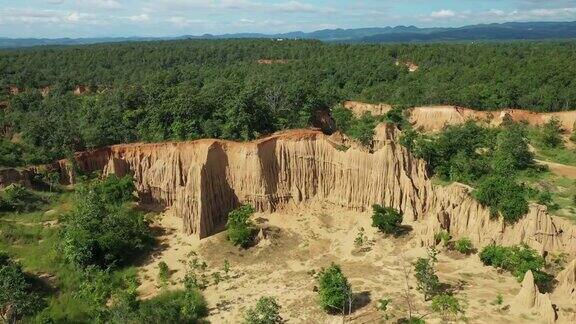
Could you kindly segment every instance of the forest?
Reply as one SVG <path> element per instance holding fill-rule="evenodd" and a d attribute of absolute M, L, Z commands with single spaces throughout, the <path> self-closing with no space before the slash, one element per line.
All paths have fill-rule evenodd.
<path fill-rule="evenodd" d="M 459 105 L 483 110 L 516 107 L 537 111 L 560 111 L 576 108 L 576 67 L 573 63 L 576 42 L 490 43 L 395 45 L 362 45 L 328 44 L 315 41 L 237 40 L 187 40 L 143 43 L 108 44 L 68 47 L 45 47 L 0 51 L 0 132 L 0 165 L 9 166 L 42 163 L 65 157 L 76 151 L 112 144 L 141 141 L 187 140 L 208 137 L 241 140 L 250 140 L 278 130 L 310 126 L 316 110 L 326 110 L 347 99 L 389 103 L 401 107 L 435 104 Z M 405 63 L 415 63 L 420 69 L 410 72 Z"/>

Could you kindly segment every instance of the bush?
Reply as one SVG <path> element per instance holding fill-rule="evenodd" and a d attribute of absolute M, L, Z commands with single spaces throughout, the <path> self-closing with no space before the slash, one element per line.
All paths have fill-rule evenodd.
<path fill-rule="evenodd" d="M 273 324 L 282 323 L 282 319 L 279 313 L 281 307 L 274 298 L 270 297 L 261 297 L 258 301 L 255 307 L 248 309 L 245 315 L 244 320 L 244 324 Z"/>
<path fill-rule="evenodd" d="M 153 241 L 153 237 L 148 222 L 141 213 L 124 206 L 113 206 L 107 205 L 101 196 L 95 191 L 84 188 L 78 192 L 73 212 L 66 216 L 62 233 L 63 238 L 61 247 L 65 258 L 73 264 L 83 267 L 90 265 L 97 265 L 105 267 L 124 264 L 133 257 L 149 248 Z"/>
<path fill-rule="evenodd" d="M 23 272 L 22 268 L 18 263 L 12 262 L 6 254 L 0 252 L 0 318 L 4 320 L 8 323 L 13 323 L 25 316 L 32 315 L 39 311 L 45 306 L 45 302 L 34 287 L 32 278 Z"/>
<path fill-rule="evenodd" d="M 183 323 L 195 323 L 208 314 L 207 304 L 202 295 L 197 289 L 185 289 L 185 290 L 165 292 L 149 300 L 142 301 L 139 308 L 137 317 L 141 323 L 172 323 L 176 324 Z"/>
<path fill-rule="evenodd" d="M 425 300 L 428 300 L 432 297 L 438 294 L 440 290 L 440 282 L 434 267 L 436 262 L 436 251 L 432 250 L 428 254 L 428 258 L 418 258 L 414 265 L 415 269 L 415 276 L 417 280 L 418 284 L 418 290 L 424 294 Z"/>
<path fill-rule="evenodd" d="M 389 207 L 383 207 L 377 204 L 373 205 L 372 226 L 377 228 L 381 231 L 387 234 L 397 234 L 399 231 L 399 227 L 402 222 L 403 218 L 402 214 L 398 211 L 393 208 Z"/>
<path fill-rule="evenodd" d="M 454 244 L 454 248 L 459 252 L 463 254 L 469 254 L 473 252 L 473 245 L 470 239 L 466 237 L 464 237 L 457 240 Z"/>
<path fill-rule="evenodd" d="M 121 178 L 114 174 L 112 174 L 102 180 L 97 181 L 91 184 L 90 188 L 98 193 L 103 201 L 108 204 L 120 204 L 131 201 L 135 199 L 134 195 L 135 187 L 132 176 L 128 175 Z"/>
<path fill-rule="evenodd" d="M 369 146 L 372 142 L 374 134 L 374 130 L 377 124 L 377 119 L 367 112 L 359 118 L 355 117 L 352 111 L 341 106 L 332 109 L 332 116 L 337 126 L 343 133 L 352 138 L 357 140 L 364 145 Z"/>
<path fill-rule="evenodd" d="M 162 285 L 166 285 L 170 277 L 170 270 L 167 264 L 163 261 L 161 261 L 158 265 L 158 278 L 159 280 Z"/>
<path fill-rule="evenodd" d="M 487 246 L 481 251 L 480 256 L 481 261 L 486 265 L 489 265 L 509 271 L 516 277 L 519 282 L 523 280 L 527 271 L 532 271 L 535 281 L 539 285 L 545 285 L 549 283 L 552 278 L 550 275 L 542 271 L 545 266 L 545 260 L 534 250 L 524 245 L 520 246 L 505 247 L 498 245 L 492 244 Z"/>
<path fill-rule="evenodd" d="M 39 208 L 44 202 L 44 201 L 41 197 L 30 190 L 18 184 L 12 184 L 0 191 L 0 211 L 10 211 L 27 212 L 35 210 Z"/>
<path fill-rule="evenodd" d="M 255 211 L 253 207 L 249 205 L 244 205 L 229 213 L 227 222 L 226 226 L 227 230 L 228 238 L 233 244 L 238 246 L 247 247 L 251 243 L 252 239 L 253 229 L 253 225 L 250 219 L 251 216 Z"/>
<path fill-rule="evenodd" d="M 451 295 L 446 294 L 442 294 L 433 297 L 431 305 L 431 310 L 444 316 L 455 316 L 459 314 L 463 314 L 464 310 L 459 300 L 455 297 Z"/>
<path fill-rule="evenodd" d="M 515 223 L 528 212 L 528 203 L 525 197 L 525 191 L 523 187 L 517 184 L 510 177 L 502 176 L 489 176 L 482 179 L 474 193 L 477 200 L 482 204 L 489 207 L 494 215 L 501 213 L 506 223 Z"/>
<path fill-rule="evenodd" d="M 320 271 L 318 279 L 319 287 L 318 289 L 320 306 L 326 311 L 335 313 L 344 312 L 352 297 L 352 289 L 346 278 L 338 265 L 332 264 L 331 266 Z"/>
<path fill-rule="evenodd" d="M 452 238 L 452 237 L 448 231 L 444 230 L 442 232 L 436 233 L 434 237 L 437 244 L 441 242 L 442 242 L 446 245 L 449 243 Z"/>

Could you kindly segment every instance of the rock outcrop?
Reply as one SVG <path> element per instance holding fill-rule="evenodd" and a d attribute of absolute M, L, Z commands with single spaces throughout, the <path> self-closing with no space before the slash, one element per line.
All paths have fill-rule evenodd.
<path fill-rule="evenodd" d="M 513 311 L 519 313 L 533 314 L 537 313 L 540 317 L 543 323 L 554 323 L 557 318 L 556 312 L 548 294 L 541 294 L 534 282 L 534 279 L 532 271 L 528 271 L 525 275 L 520 292 L 515 298 L 512 303 Z"/>
<path fill-rule="evenodd" d="M 415 158 L 403 147 L 396 143 L 396 130 L 381 124 L 377 129 L 374 153 L 359 147 L 347 148 L 333 142 L 333 138 L 314 130 L 297 130 L 280 133 L 249 143 L 239 143 L 219 140 L 201 140 L 192 142 L 118 145 L 76 155 L 77 165 L 85 171 L 103 170 L 103 174 L 134 174 L 137 189 L 142 199 L 170 207 L 182 218 L 185 232 L 204 238 L 220 230 L 225 222 L 228 212 L 242 203 L 252 204 L 258 211 L 274 211 L 288 204 L 301 204 L 328 203 L 359 211 L 367 210 L 375 203 L 391 206 L 403 212 L 405 221 L 418 233 L 422 244 L 434 244 L 434 234 L 442 229 L 447 230 L 455 237 L 468 236 L 478 248 L 492 242 L 507 244 L 526 243 L 542 252 L 551 251 L 576 254 L 576 231 L 574 226 L 563 220 L 549 215 L 544 208 L 534 205 L 527 216 L 513 226 L 505 225 L 502 221 L 490 219 L 490 211 L 475 201 L 469 194 L 470 188 L 457 184 L 442 188 L 434 188 L 428 177 L 425 162 Z"/>
<path fill-rule="evenodd" d="M 543 124 L 549 121 L 553 118 L 557 118 L 565 131 L 572 132 L 576 121 L 576 111 L 572 111 L 548 113 L 539 113 L 517 109 L 510 109 L 495 111 L 480 111 L 454 106 L 428 106 L 426 107 L 417 107 L 410 109 L 410 113 L 409 120 L 415 127 L 427 132 L 433 132 L 441 130 L 446 125 L 452 125 L 461 124 L 469 120 L 479 121 L 489 125 L 495 126 L 500 125 L 507 119 L 512 121 L 521 122 L 525 122 L 531 125 L 538 126 Z M 370 104 L 352 101 L 347 101 L 343 105 L 352 111 L 358 116 L 366 112 L 376 115 L 382 115 L 389 111 L 392 107 L 386 104 Z"/>

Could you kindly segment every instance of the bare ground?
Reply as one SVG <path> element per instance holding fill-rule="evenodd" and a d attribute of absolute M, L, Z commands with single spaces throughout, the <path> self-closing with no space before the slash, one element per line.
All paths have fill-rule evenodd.
<path fill-rule="evenodd" d="M 332 262 L 339 263 L 351 283 L 356 296 L 354 312 L 344 320 L 351 323 L 372 323 L 389 322 L 408 316 L 405 288 L 406 284 L 404 269 L 413 269 L 411 264 L 417 257 L 426 255 L 425 249 L 419 246 L 411 233 L 399 238 L 386 237 L 371 227 L 370 213 L 353 212 L 326 205 L 305 209 L 293 207 L 271 214 L 259 213 L 253 216 L 255 224 L 265 229 L 266 239 L 246 250 L 232 246 L 223 232 L 200 242 L 181 233 L 181 220 L 167 211 L 157 224 L 162 230 L 158 236 L 162 243 L 153 256 L 140 270 L 140 295 L 147 299 L 162 290 L 180 287 L 180 282 L 187 270 L 193 272 L 207 284 L 204 294 L 210 306 L 209 322 L 218 323 L 239 323 L 247 307 L 252 307 L 261 296 L 274 296 L 282 306 L 281 315 L 289 323 L 342 323 L 342 316 L 328 315 L 318 307 L 315 274 Z M 417 290 L 413 274 L 409 275 L 408 294 L 414 313 L 424 317 L 427 323 L 458 322 L 483 323 L 539 323 L 538 315 L 509 308 L 510 303 L 520 288 L 520 284 L 510 275 L 482 265 L 477 255 L 466 256 L 450 251 L 441 251 L 437 267 L 439 278 L 467 304 L 465 317 L 449 319 L 430 314 L 429 304 Z M 171 282 L 167 287 L 160 287 L 157 276 L 159 261 L 165 261 L 172 271 Z M 388 322 L 376 308 L 379 298 L 392 298 L 390 309 Z M 365 242 L 360 248 L 353 243 L 361 228 L 365 229 Z M 504 301 L 501 306 L 494 303 L 499 293 Z M 230 270 L 225 273 L 224 263 L 230 264 Z"/>

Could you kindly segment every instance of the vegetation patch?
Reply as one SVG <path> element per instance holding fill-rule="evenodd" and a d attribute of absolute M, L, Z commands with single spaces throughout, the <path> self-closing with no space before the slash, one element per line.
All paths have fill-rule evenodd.
<path fill-rule="evenodd" d="M 532 271 L 536 283 L 543 288 L 549 285 L 553 277 L 542 270 L 546 264 L 544 259 L 534 250 L 524 245 L 508 247 L 493 244 L 485 247 L 480 254 L 480 259 L 485 265 L 489 265 L 509 271 L 516 277 L 519 282 L 522 281 L 527 271 Z"/>

